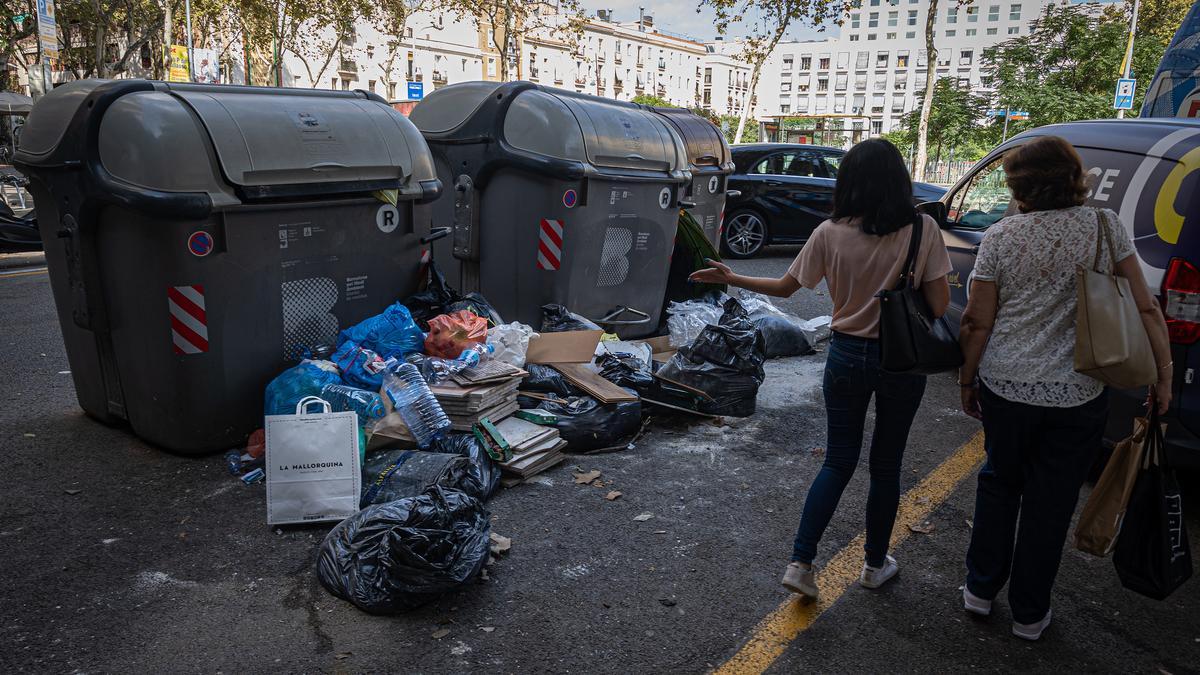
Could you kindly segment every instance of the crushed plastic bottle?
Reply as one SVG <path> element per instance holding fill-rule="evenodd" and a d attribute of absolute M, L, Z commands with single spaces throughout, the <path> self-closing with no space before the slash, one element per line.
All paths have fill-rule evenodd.
<path fill-rule="evenodd" d="M 451 423 L 417 367 L 410 363 L 389 361 L 389 365 L 383 376 L 383 387 L 394 407 L 404 420 L 419 447 L 424 449 L 450 431 Z"/>
<path fill-rule="evenodd" d="M 386 409 L 380 396 L 372 391 L 339 384 L 326 384 L 321 391 L 321 397 L 329 403 L 335 412 L 354 411 L 358 416 L 360 424 L 365 424 L 371 420 L 381 418 L 386 415 Z"/>
<path fill-rule="evenodd" d="M 465 348 L 455 360 L 467 364 L 466 367 L 475 367 L 486 361 L 490 360 L 495 351 L 494 345 L 486 343 L 472 343 Z"/>

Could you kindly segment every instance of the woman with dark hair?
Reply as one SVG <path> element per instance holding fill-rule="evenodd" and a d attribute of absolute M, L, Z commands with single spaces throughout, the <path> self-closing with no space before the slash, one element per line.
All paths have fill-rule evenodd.
<path fill-rule="evenodd" d="M 1098 260 L 1102 271 L 1112 271 L 1129 280 L 1160 369 L 1152 400 L 1165 412 L 1171 399 L 1172 362 L 1164 317 L 1147 286 L 1129 234 L 1114 211 L 1083 207 L 1088 191 L 1080 158 L 1073 147 L 1062 138 L 1047 135 L 1008 152 L 1002 166 L 1019 213 L 991 225 L 980 246 L 960 334 L 965 360 L 960 372 L 963 411 L 983 422 L 988 460 L 979 473 L 974 524 L 967 559 L 968 576 L 962 593 L 966 611 L 990 615 L 992 602 L 1007 581 L 1015 636 L 1036 641 L 1051 621 L 1050 597 L 1079 490 L 1100 447 L 1107 418 L 1107 399 L 1102 383 L 1074 371 L 1077 266 L 1089 268 Z"/>
<path fill-rule="evenodd" d="M 870 485 L 866 508 L 865 564 L 859 583 L 868 588 L 877 588 L 898 573 L 897 561 L 887 552 L 898 506 L 901 462 L 910 428 L 925 390 L 925 376 L 889 374 L 880 368 L 878 291 L 894 288 L 900 280 L 914 226 L 924 228 L 916 261 L 916 277 L 932 311 L 940 317 L 949 305 L 948 273 L 952 267 L 938 227 L 932 218 L 915 213 L 911 181 L 902 157 L 891 143 L 875 138 L 855 145 L 842 159 L 835 186 L 833 215 L 816 228 L 784 277 L 776 279 L 741 276 L 719 262 L 693 274 L 692 281 L 727 284 L 778 297 L 788 297 L 802 286 L 814 290 L 824 279 L 833 302 L 833 336 L 826 363 L 823 386 L 827 417 L 827 448 L 824 463 L 808 492 L 790 562 L 781 583 L 789 590 L 816 599 L 818 591 L 814 561 L 817 546 L 858 463 L 870 400 L 875 398 L 875 424 L 870 451 Z"/>

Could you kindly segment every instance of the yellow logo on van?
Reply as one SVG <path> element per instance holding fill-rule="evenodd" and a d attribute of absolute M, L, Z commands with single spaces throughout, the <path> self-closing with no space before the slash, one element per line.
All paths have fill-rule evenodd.
<path fill-rule="evenodd" d="M 1160 238 L 1170 244 L 1177 244 L 1186 218 L 1175 210 L 1175 201 L 1183 181 L 1191 172 L 1200 168 L 1200 146 L 1186 153 L 1172 169 L 1161 185 L 1155 204 L 1154 219 L 1157 232 Z"/>

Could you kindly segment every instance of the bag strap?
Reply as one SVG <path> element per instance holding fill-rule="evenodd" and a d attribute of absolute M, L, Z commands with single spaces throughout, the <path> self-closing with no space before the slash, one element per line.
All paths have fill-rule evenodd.
<path fill-rule="evenodd" d="M 320 403 L 323 407 L 323 413 L 331 413 L 332 411 L 330 403 L 316 396 L 307 396 L 299 401 L 296 407 L 296 415 L 300 415 L 307 414 L 307 406 L 314 403 Z"/>
<path fill-rule="evenodd" d="M 1097 272 L 1103 272 L 1100 268 L 1100 261 L 1102 254 L 1102 244 L 1107 242 L 1114 275 L 1116 270 L 1117 261 L 1115 257 L 1115 249 L 1113 245 L 1110 229 L 1109 219 L 1104 214 L 1103 209 L 1094 209 L 1096 215 L 1097 223 L 1096 251 L 1093 263 L 1093 270 Z"/>
<path fill-rule="evenodd" d="M 915 279 L 916 263 L 924 227 L 924 220 L 920 213 L 915 213 L 913 222 L 911 225 L 911 232 L 909 245 L 905 264 L 902 270 L 902 279 L 907 283 L 910 288 L 916 288 Z"/>

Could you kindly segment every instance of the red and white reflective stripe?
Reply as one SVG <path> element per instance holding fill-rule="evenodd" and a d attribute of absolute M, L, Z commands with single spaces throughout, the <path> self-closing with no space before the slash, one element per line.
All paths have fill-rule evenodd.
<path fill-rule="evenodd" d="M 561 264 L 563 237 L 563 224 L 559 220 L 541 219 L 540 224 L 540 233 L 538 251 L 538 268 L 544 270 L 558 270 Z"/>
<path fill-rule="evenodd" d="M 203 286 L 196 285 L 168 287 L 168 302 L 174 353 L 179 354 L 193 354 L 207 352 L 209 347 Z"/>

